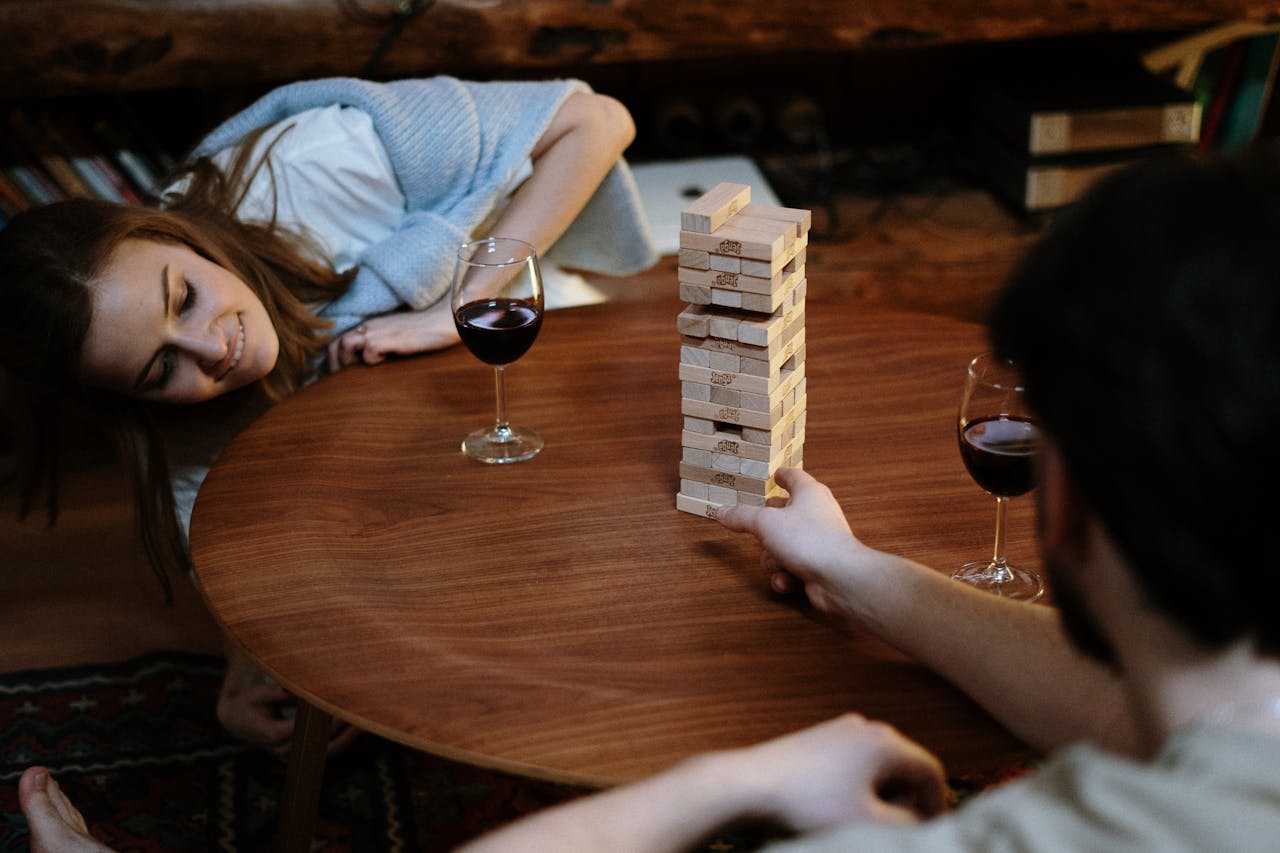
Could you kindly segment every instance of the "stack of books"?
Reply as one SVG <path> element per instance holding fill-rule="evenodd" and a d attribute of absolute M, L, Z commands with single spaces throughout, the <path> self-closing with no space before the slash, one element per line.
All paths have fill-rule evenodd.
<path fill-rule="evenodd" d="M 174 159 L 160 147 L 149 143 L 123 119 L 91 116 L 66 108 L 27 109 L 13 106 L 4 116 L 0 136 L 0 227 L 24 209 L 73 197 L 99 198 L 124 204 L 138 204 L 154 197 L 160 183 L 174 167 Z"/>
<path fill-rule="evenodd" d="M 1135 60 L 1132 64 L 1110 65 L 1107 74 L 1095 69 L 1086 74 L 1030 76 L 1004 81 L 983 91 L 977 100 L 973 146 L 975 163 L 994 191 L 1016 209 L 1030 214 L 1050 211 L 1071 203 L 1103 174 L 1139 159 L 1195 151 L 1202 123 L 1202 107 L 1190 93 L 1177 86 L 1169 76 L 1153 73 Z"/>

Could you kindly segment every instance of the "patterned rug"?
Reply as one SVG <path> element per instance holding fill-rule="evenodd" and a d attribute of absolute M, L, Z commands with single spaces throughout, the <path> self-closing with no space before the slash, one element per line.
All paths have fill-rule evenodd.
<path fill-rule="evenodd" d="M 33 764 L 45 764 L 83 814 L 96 838 L 121 851 L 235 851 L 241 853 L 269 850 L 278 815 L 285 765 L 269 754 L 243 746 L 220 730 L 213 709 L 224 663 L 217 657 L 162 652 L 122 664 L 24 672 L 0 678 L 0 851 L 26 851 L 28 837 L 15 786 L 22 770 Z M 366 734 L 351 750 L 328 761 L 313 849 L 327 853 L 446 850 L 490 827 L 575 795 L 570 789 L 489 772 L 430 757 Z"/>
<path fill-rule="evenodd" d="M 95 837 L 118 850 L 142 853 L 183 853 L 187 851 L 270 851 L 284 783 L 284 763 L 275 757 L 240 744 L 222 731 L 213 712 L 224 663 L 220 657 L 160 652 L 121 664 L 33 671 L 0 676 L 0 851 L 27 851 L 29 834 L 18 804 L 16 785 L 22 770 L 34 764 L 46 765 L 85 817 Z M 577 789 L 485 770 L 420 753 L 366 734 L 351 749 L 327 762 L 313 848 L 316 853 L 429 853 L 449 850 L 486 830 L 583 793 Z M 722 853 L 756 850 L 769 836 L 760 827 L 742 827 L 711 839 L 702 849 Z M 957 801 L 1023 772 L 1018 766 L 991 778 L 950 780 Z"/>

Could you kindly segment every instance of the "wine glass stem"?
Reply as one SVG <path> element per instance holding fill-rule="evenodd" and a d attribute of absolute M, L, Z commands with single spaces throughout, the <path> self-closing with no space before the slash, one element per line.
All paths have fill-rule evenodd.
<path fill-rule="evenodd" d="M 496 421 L 495 423 L 494 432 L 500 435 L 505 435 L 510 432 L 509 423 L 507 419 L 505 394 L 504 375 L 505 365 L 496 365 L 495 370 Z"/>
<path fill-rule="evenodd" d="M 1011 579 L 1013 574 L 1008 569 L 1004 553 L 1006 520 L 1006 509 L 1008 498 L 1004 496 L 997 496 L 996 527 L 994 549 L 990 569 L 998 577 L 994 579 L 998 582 Z"/>

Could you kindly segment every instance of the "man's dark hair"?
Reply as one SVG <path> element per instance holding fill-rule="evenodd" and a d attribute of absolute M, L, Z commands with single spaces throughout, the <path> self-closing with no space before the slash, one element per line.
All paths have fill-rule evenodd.
<path fill-rule="evenodd" d="M 1280 654 L 1280 585 L 1276 554 L 1276 490 L 1280 483 L 1280 153 L 1273 150 L 1238 159 L 1180 159 L 1152 161 L 1109 176 L 1055 221 L 1015 270 L 995 307 L 991 326 L 994 349 L 1023 365 L 1031 404 L 1060 448 L 1073 479 L 1132 566 L 1151 601 L 1210 649 L 1252 634 L 1262 652 Z"/>

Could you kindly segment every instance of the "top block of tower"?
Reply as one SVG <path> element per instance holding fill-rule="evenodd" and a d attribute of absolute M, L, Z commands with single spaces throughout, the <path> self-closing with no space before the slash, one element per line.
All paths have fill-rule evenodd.
<path fill-rule="evenodd" d="M 725 183 L 719 184 L 698 199 L 681 213 L 681 230 L 705 234 L 710 234 L 750 203 L 750 187 L 746 184 Z"/>

